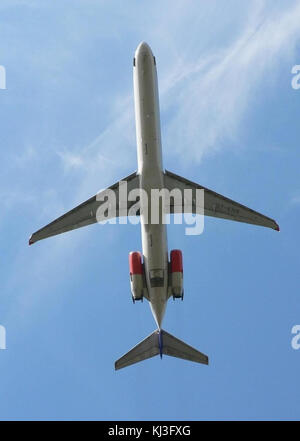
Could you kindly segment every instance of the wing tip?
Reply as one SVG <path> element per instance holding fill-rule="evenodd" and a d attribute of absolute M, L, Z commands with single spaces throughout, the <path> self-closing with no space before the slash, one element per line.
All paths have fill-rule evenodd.
<path fill-rule="evenodd" d="M 276 232 L 277 231 L 280 232 L 280 228 L 278 224 L 276 222 L 276 227 L 274 228 Z"/>
<path fill-rule="evenodd" d="M 32 235 L 29 239 L 29 246 L 33 244 L 34 242 L 32 238 Z"/>

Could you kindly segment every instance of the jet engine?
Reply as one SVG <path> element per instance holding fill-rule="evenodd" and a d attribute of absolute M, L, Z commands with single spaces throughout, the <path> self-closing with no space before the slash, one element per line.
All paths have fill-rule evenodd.
<path fill-rule="evenodd" d="M 182 254 L 181 250 L 172 250 L 170 254 L 170 280 L 171 290 L 173 297 L 173 299 L 177 298 L 181 298 L 183 300 L 184 291 L 183 288 L 183 265 Z"/>
<path fill-rule="evenodd" d="M 143 269 L 142 256 L 140 252 L 130 252 L 129 255 L 130 282 L 133 303 L 137 300 L 142 300 L 143 298 L 144 281 L 143 278 L 144 273 Z"/>

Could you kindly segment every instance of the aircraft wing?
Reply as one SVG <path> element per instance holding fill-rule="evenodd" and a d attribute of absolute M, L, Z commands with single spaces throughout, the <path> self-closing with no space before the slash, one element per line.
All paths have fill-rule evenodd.
<path fill-rule="evenodd" d="M 279 231 L 279 225 L 272 219 L 243 205 L 215 192 L 166 170 L 164 178 L 165 184 L 165 188 L 170 191 L 176 188 L 181 190 L 190 189 L 192 190 L 192 202 L 184 211 L 188 213 L 199 214 L 242 222 L 257 225 L 268 227 L 273 229 Z M 175 199 L 171 198 L 171 203 L 169 207 L 166 207 L 166 213 L 172 214 L 184 212 L 183 203 L 180 206 L 176 205 Z M 196 193 L 196 189 L 204 189 L 204 206 L 197 206 Z"/>
<path fill-rule="evenodd" d="M 139 176 L 136 172 L 116 183 L 107 189 L 100 192 L 78 206 L 64 214 L 44 227 L 33 233 L 29 240 L 30 245 L 40 240 L 72 230 L 98 222 L 106 220 L 110 218 L 122 216 L 127 216 L 129 210 L 135 202 L 127 202 L 127 198 L 128 192 L 135 188 L 139 188 Z M 107 195 L 109 190 L 113 191 L 116 197 L 116 206 L 115 215 L 109 215 L 110 209 L 103 213 L 99 209 L 107 200 Z M 126 200 L 124 206 L 119 206 L 119 191 L 121 182 L 127 184 L 127 193 L 125 196 Z"/>

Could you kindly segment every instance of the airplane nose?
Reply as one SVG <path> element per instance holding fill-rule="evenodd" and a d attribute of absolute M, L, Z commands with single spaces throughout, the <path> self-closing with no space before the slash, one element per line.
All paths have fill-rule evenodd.
<path fill-rule="evenodd" d="M 140 57 L 141 56 L 153 56 L 150 46 L 145 42 L 144 41 L 140 43 L 136 50 L 136 55 L 135 53 L 136 58 Z"/>

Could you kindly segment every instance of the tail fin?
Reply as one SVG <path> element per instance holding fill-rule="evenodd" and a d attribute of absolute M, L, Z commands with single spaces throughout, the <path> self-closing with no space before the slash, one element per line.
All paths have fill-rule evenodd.
<path fill-rule="evenodd" d="M 161 358 L 163 354 L 208 365 L 208 357 L 204 354 L 190 346 L 163 330 L 156 330 L 118 360 L 115 363 L 115 369 L 118 370 L 133 364 L 155 356 L 160 354 Z"/>

